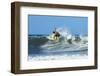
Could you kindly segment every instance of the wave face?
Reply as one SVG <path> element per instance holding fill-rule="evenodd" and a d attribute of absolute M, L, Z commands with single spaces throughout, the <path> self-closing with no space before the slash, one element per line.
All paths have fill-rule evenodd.
<path fill-rule="evenodd" d="M 77 35 L 73 35 L 69 33 L 69 32 L 64 29 L 59 28 L 59 29 L 56 30 L 61 34 L 61 36 L 59 40 L 60 41 L 54 41 L 47 39 L 47 35 L 33 35 L 29 36 L 28 41 L 28 50 L 29 60 L 51 60 L 71 58 L 82 58 L 80 57 L 85 58 L 87 55 L 88 57 L 88 36 Z"/>

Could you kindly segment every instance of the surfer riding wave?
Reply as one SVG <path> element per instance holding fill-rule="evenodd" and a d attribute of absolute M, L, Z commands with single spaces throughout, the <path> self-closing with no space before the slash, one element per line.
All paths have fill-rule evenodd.
<path fill-rule="evenodd" d="M 51 35 L 47 36 L 47 39 L 55 41 L 59 41 L 59 40 L 61 36 L 60 32 L 57 31 L 57 28 L 55 28 L 52 33 Z"/>
<path fill-rule="evenodd" d="M 55 40 L 59 40 L 60 36 L 60 34 L 56 29 L 55 27 L 55 30 L 54 30 L 52 35 L 54 39 Z"/>

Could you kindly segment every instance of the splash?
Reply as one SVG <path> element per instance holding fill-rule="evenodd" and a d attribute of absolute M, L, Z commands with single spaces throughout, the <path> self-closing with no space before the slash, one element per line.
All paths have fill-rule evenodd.
<path fill-rule="evenodd" d="M 61 35 L 65 37 L 66 36 L 70 35 L 70 33 L 68 29 L 66 28 L 57 28 L 57 30 Z"/>
<path fill-rule="evenodd" d="M 56 31 L 60 33 L 61 36 L 60 37 L 59 41 L 55 42 L 57 41 L 53 41 L 49 40 L 48 42 L 41 46 L 41 48 L 45 49 L 43 50 L 52 51 L 50 50 L 55 51 L 79 51 L 83 50 L 81 51 L 89 49 L 88 48 L 88 37 L 87 36 L 79 35 L 72 35 L 70 31 L 66 28 L 57 28 Z"/>

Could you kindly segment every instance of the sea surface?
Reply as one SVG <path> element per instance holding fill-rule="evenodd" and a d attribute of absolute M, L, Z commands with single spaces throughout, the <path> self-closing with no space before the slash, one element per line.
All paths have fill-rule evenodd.
<path fill-rule="evenodd" d="M 46 60 L 57 60 L 70 59 L 85 58 L 87 58 L 88 54 L 88 40 L 87 42 L 85 38 L 84 40 L 84 37 L 78 41 L 72 40 L 70 40 L 70 41 L 65 38 L 67 37 L 61 37 L 59 41 L 54 41 L 47 39 L 47 36 L 49 35 L 29 35 L 28 38 L 28 60 L 30 61 L 37 60 L 35 61 Z"/>

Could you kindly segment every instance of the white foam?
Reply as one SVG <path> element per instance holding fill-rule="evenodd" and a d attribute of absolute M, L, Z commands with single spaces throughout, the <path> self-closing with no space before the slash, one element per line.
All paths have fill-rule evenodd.
<path fill-rule="evenodd" d="M 64 60 L 77 59 L 85 59 L 89 57 L 86 55 L 82 55 L 76 54 L 78 55 L 70 55 L 72 56 L 64 55 L 58 55 L 46 56 L 39 56 L 33 57 L 35 56 L 29 56 L 28 59 L 29 62 L 36 61 L 38 61 L 43 60 L 41 61 L 46 60 Z"/>

